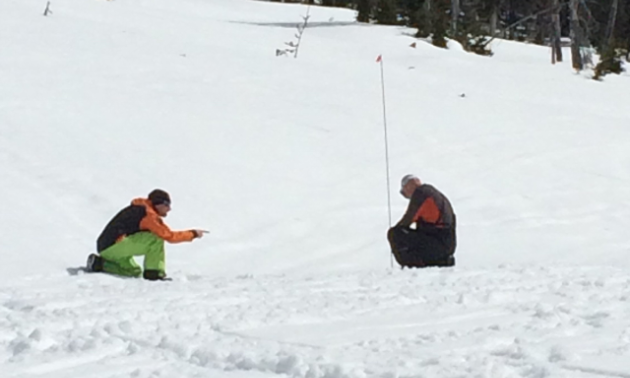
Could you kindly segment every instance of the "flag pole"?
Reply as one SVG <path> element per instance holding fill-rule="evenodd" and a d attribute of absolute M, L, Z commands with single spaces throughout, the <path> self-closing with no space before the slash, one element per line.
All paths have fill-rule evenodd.
<path fill-rule="evenodd" d="M 376 61 L 380 64 L 382 95 L 383 118 L 384 132 L 385 155 L 386 171 L 387 197 L 388 211 L 389 228 L 393 227 L 392 226 L 391 204 L 390 183 L 389 162 L 388 139 L 387 121 L 386 112 L 386 98 L 385 94 L 384 73 L 383 60 L 382 54 L 378 56 Z M 390 252 L 390 267 L 394 268 L 393 267 L 393 256 Z"/>

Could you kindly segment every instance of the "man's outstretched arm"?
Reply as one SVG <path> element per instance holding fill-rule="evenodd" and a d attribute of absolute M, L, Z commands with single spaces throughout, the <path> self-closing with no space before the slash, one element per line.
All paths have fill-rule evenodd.
<path fill-rule="evenodd" d="M 173 231 L 158 217 L 147 216 L 140 222 L 140 229 L 150 231 L 162 239 L 170 243 L 175 243 L 192 241 L 194 239 L 201 236 L 196 230 L 178 231 Z"/>

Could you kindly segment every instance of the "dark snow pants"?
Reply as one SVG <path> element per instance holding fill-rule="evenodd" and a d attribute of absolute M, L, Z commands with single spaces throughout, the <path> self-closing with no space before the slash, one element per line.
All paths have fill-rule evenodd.
<path fill-rule="evenodd" d="M 455 228 L 421 228 L 417 230 L 402 226 L 395 226 L 388 231 L 388 239 L 390 243 L 392 251 L 397 262 L 403 267 L 410 267 L 451 266 L 455 265 L 455 260 L 453 256 L 456 246 L 456 239 Z"/>

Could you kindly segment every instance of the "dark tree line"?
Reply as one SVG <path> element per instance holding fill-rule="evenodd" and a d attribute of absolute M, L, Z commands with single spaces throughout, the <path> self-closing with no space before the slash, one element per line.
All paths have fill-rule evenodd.
<path fill-rule="evenodd" d="M 445 47 L 447 39 L 454 39 L 461 43 L 466 50 L 480 54 L 490 55 L 489 43 L 494 37 L 552 46 L 552 62 L 563 61 L 561 45 L 571 44 L 571 60 L 575 70 L 580 70 L 591 61 L 587 49 L 594 48 L 601 58 L 596 68 L 596 78 L 611 72 L 619 73 L 622 69 L 622 59 L 630 60 L 630 0 L 319 0 L 306 0 L 311 3 L 326 6 L 351 8 L 357 10 L 357 21 L 389 25 L 402 25 L 417 29 L 416 37 L 427 38 L 436 46 Z"/>

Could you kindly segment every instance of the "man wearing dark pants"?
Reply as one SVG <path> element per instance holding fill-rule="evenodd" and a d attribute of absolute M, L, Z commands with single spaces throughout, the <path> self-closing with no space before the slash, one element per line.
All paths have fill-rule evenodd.
<path fill-rule="evenodd" d="M 406 213 L 398 223 L 388 231 L 388 237 L 394 256 L 401 267 L 410 267 L 451 266 L 455 265 L 454 253 L 456 246 L 456 218 L 451 205 L 446 196 L 429 184 L 422 184 L 419 178 L 413 175 L 406 175 L 401 182 L 401 194 L 410 201 Z"/>

